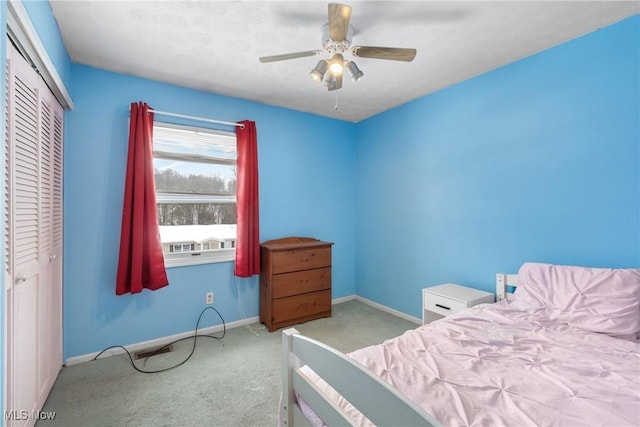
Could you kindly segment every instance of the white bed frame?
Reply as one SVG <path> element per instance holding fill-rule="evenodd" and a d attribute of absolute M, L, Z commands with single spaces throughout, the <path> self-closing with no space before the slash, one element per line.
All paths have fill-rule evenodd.
<path fill-rule="evenodd" d="M 518 286 L 518 274 L 506 274 L 500 273 L 496 275 L 496 289 L 497 301 L 501 301 L 506 299 L 509 300 L 512 298 L 513 294 L 512 292 L 508 292 L 510 286 L 514 288 Z"/>
<path fill-rule="evenodd" d="M 357 362 L 332 347 L 300 334 L 294 327 L 282 331 L 283 349 L 281 419 L 283 427 L 290 427 L 310 425 L 309 421 L 303 414 L 298 403 L 296 395 L 300 396 L 327 426 L 349 425 L 353 423 L 348 415 L 326 397 L 318 387 L 299 369 L 305 364 L 311 369 L 374 424 L 381 426 L 401 425 L 422 426 L 441 426 L 441 423 L 394 389 L 390 385 Z M 496 292 L 498 301 L 511 298 L 512 294 L 507 287 L 515 287 L 518 283 L 518 275 L 496 274 Z"/>

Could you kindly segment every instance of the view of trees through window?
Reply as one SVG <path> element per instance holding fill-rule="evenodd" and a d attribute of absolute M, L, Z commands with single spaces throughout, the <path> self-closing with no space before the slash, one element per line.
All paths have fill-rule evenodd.
<path fill-rule="evenodd" d="M 177 265 L 197 259 L 198 263 L 231 258 L 235 255 L 236 228 L 237 142 L 235 133 L 182 125 L 154 122 L 153 146 L 156 198 L 160 238 L 165 259 Z"/>
<path fill-rule="evenodd" d="M 206 199 L 214 199 L 218 196 L 235 196 L 236 192 L 235 166 L 234 169 L 234 178 L 226 181 L 218 175 L 190 174 L 180 173 L 170 168 L 155 170 L 156 188 L 158 193 L 169 193 L 187 196 L 192 194 L 194 199 L 187 202 L 175 201 L 158 203 L 159 226 L 179 225 L 222 224 L 236 224 L 236 206 L 234 202 L 229 203 L 221 202 L 205 202 Z M 197 197 L 205 200 L 197 201 Z"/>

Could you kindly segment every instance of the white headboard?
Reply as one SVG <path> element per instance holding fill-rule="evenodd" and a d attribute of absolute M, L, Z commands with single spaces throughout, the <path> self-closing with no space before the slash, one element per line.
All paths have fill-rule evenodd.
<path fill-rule="evenodd" d="M 517 287 L 518 283 L 518 274 L 504 274 L 500 273 L 496 275 L 496 290 L 497 300 L 500 301 L 506 299 L 508 300 L 512 298 L 513 294 L 512 292 L 508 292 L 507 287 Z"/>

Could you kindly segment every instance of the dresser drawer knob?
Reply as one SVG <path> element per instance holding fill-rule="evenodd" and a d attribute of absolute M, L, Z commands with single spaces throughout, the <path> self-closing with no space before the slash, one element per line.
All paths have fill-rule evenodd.
<path fill-rule="evenodd" d="M 317 304 L 316 300 L 311 302 L 307 301 L 308 302 L 302 302 L 298 304 L 297 308 L 298 310 L 303 309 L 305 309 L 310 306 L 315 307 Z"/>
<path fill-rule="evenodd" d="M 442 304 L 437 304 L 436 302 L 435 306 L 443 309 L 450 310 L 451 308 L 446 306 L 440 305 Z"/>

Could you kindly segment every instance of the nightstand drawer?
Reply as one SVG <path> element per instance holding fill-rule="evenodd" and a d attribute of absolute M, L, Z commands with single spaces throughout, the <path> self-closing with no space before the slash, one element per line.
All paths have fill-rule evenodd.
<path fill-rule="evenodd" d="M 494 302 L 494 295 L 495 294 L 477 289 L 450 283 L 423 289 L 423 324 L 429 323 L 435 320 L 455 314 L 478 304 Z"/>
<path fill-rule="evenodd" d="M 427 292 L 424 295 L 425 300 L 424 303 L 424 309 L 440 314 L 444 316 L 448 316 L 459 312 L 467 308 L 466 302 L 457 301 L 450 298 L 444 297 L 439 295 L 431 294 Z"/>

